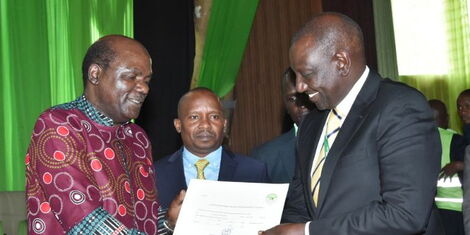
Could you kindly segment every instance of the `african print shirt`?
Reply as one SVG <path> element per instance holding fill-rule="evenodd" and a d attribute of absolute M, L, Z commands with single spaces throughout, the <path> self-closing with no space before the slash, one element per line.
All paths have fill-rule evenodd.
<path fill-rule="evenodd" d="M 51 108 L 42 113 L 35 124 L 26 158 L 27 200 L 28 234 L 157 234 L 158 205 L 151 157 L 151 146 L 145 132 L 137 124 L 129 123 L 114 126 L 112 120 L 97 111 L 82 95 L 78 100 Z"/>

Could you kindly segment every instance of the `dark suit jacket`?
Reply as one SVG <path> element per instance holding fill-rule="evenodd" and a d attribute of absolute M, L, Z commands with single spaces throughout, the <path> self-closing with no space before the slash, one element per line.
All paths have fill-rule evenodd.
<path fill-rule="evenodd" d="M 467 145 L 470 145 L 470 124 L 464 124 L 463 129 L 463 135 L 465 139 Z"/>
<path fill-rule="evenodd" d="M 460 135 L 455 133 L 452 137 L 450 148 L 450 158 L 451 162 L 456 161 L 460 161 L 464 162 L 465 155 L 466 141 L 464 137 Z M 457 173 L 461 183 L 462 183 L 463 186 L 463 171 L 461 171 L 457 172 Z"/>
<path fill-rule="evenodd" d="M 310 173 L 315 150 L 329 110 L 319 111 L 314 110 L 303 120 L 297 138 L 298 161 L 296 174 L 290 189 L 287 203 L 284 213 L 284 222 L 302 222 L 311 221 L 309 229 L 311 235 L 322 234 L 334 235 L 339 234 L 421 234 L 426 230 L 426 234 L 443 234 L 433 202 L 440 165 L 441 148 L 439 136 L 432 113 L 426 100 L 419 92 L 403 84 L 382 78 L 371 69 L 368 77 L 343 124 L 327 157 L 322 171 L 318 207 L 313 206 L 310 185 Z"/>
<path fill-rule="evenodd" d="M 158 191 L 158 199 L 162 208 L 167 208 L 171 202 L 182 189 L 187 189 L 184 173 L 182 154 L 183 148 L 182 148 L 171 155 L 170 155 L 154 163 L 156 174 L 156 183 Z M 223 148 L 218 180 L 221 181 L 246 182 L 259 182 L 264 183 L 269 181 L 265 164 L 259 161 L 243 155 L 235 154 Z"/>
<path fill-rule="evenodd" d="M 463 183 L 464 195 L 463 209 L 464 225 L 465 233 L 470 235 L 470 146 L 469 144 L 466 148 L 465 152 L 464 177 Z"/>
<path fill-rule="evenodd" d="M 266 163 L 268 171 L 268 175 L 273 183 L 290 183 L 293 177 L 295 168 L 295 130 L 293 127 L 291 130 L 255 148 L 250 155 L 254 158 L 262 161 Z"/>

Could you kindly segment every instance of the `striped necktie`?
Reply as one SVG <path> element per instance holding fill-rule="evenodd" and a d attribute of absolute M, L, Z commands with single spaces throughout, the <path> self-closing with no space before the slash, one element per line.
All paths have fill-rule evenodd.
<path fill-rule="evenodd" d="M 326 125 L 326 132 L 320 152 L 313 166 L 313 171 L 311 179 L 311 186 L 313 202 L 316 207 L 317 205 L 320 187 L 320 181 L 322 170 L 325 160 L 330 148 L 333 143 L 340 128 L 341 122 L 342 117 L 341 117 L 334 108 L 329 114 L 328 119 Z"/>
<path fill-rule="evenodd" d="M 205 159 L 199 159 L 195 164 L 195 166 L 197 170 L 197 179 L 205 179 L 204 172 L 204 170 L 209 163 L 209 161 Z"/>

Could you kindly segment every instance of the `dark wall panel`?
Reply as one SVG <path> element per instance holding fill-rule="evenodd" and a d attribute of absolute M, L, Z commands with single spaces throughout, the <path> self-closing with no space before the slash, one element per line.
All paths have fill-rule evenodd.
<path fill-rule="evenodd" d="M 375 32 L 374 25 L 373 4 L 373 0 L 363 0 L 359 1 L 355 0 L 323 0 L 322 3 L 323 7 L 323 11 L 333 11 L 342 13 L 350 17 L 358 23 L 362 29 L 364 34 L 365 47 L 366 51 L 367 62 L 369 66 L 373 69 L 377 71 L 377 57 L 376 53 Z"/>
<path fill-rule="evenodd" d="M 173 126 L 173 120 L 176 116 L 177 103 L 182 94 L 189 90 L 193 70 L 194 48 L 194 23 L 193 18 L 194 6 L 193 1 L 181 0 L 157 0 L 153 1 L 134 1 L 134 34 L 136 39 L 143 43 L 148 50 L 153 60 L 153 76 L 150 86 L 151 90 L 145 102 L 137 122 L 146 130 L 152 143 L 154 159 L 160 158 L 177 150 L 181 144 L 180 138 Z"/>
<path fill-rule="evenodd" d="M 266 141 L 280 134 L 284 115 L 281 94 L 280 82 L 283 71 L 289 66 L 288 57 L 288 49 L 292 35 L 316 13 L 321 12 L 321 0 L 260 0 L 255 19 L 252 28 L 242 64 L 239 73 L 234 93 L 236 100 L 236 105 L 233 118 L 230 140 L 233 151 L 248 154 L 254 146 Z"/>

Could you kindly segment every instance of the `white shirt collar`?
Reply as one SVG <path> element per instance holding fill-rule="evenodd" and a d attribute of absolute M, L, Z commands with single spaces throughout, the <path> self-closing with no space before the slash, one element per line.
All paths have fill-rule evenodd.
<path fill-rule="evenodd" d="M 339 104 L 335 108 L 341 117 L 342 116 L 343 121 L 348 114 L 356 98 L 363 86 L 369 73 L 369 68 L 366 66 L 364 71 L 360 78 L 357 80 L 351 89 L 348 93 Z"/>
<path fill-rule="evenodd" d="M 194 165 L 198 160 L 203 159 L 207 159 L 211 164 L 207 167 L 214 167 L 218 168 L 220 164 L 220 161 L 222 153 L 222 146 L 219 147 L 219 148 L 208 154 L 204 157 L 199 157 L 196 155 L 192 153 L 185 147 L 183 147 L 183 158 L 187 160 L 189 166 L 194 166 Z"/>

